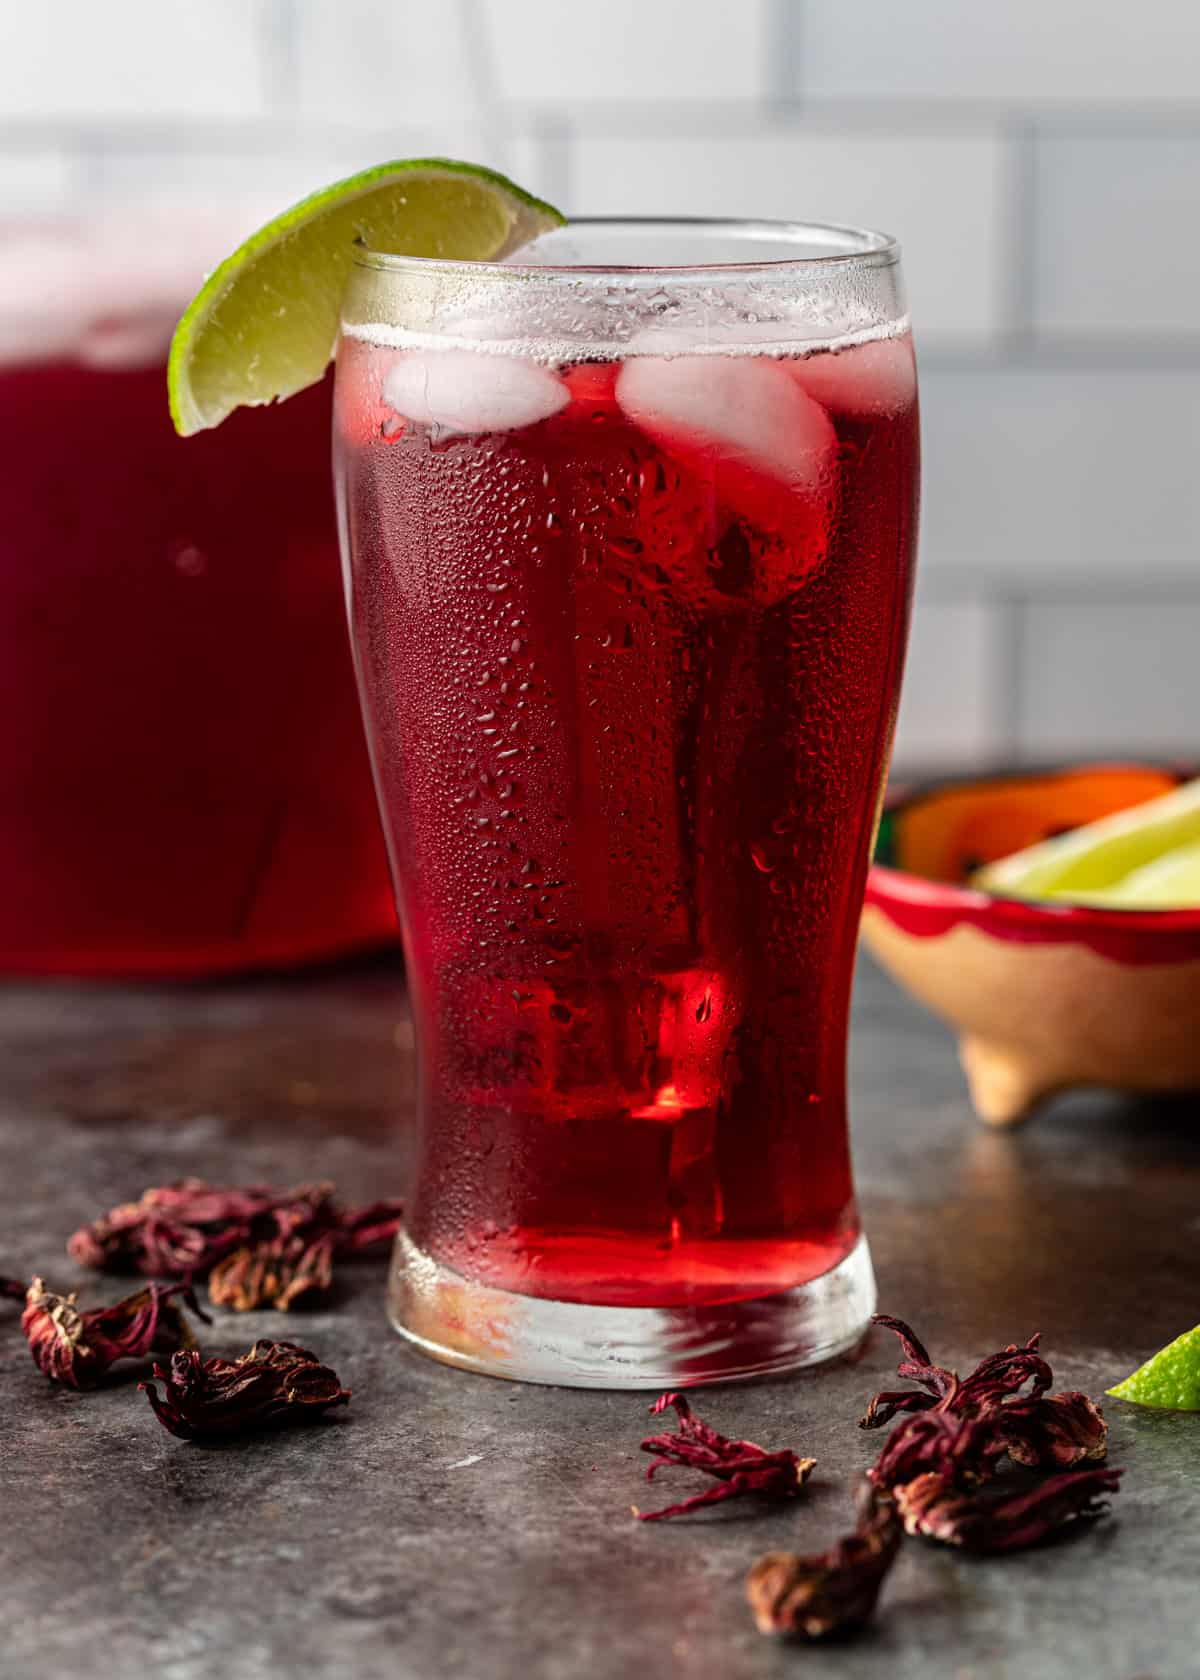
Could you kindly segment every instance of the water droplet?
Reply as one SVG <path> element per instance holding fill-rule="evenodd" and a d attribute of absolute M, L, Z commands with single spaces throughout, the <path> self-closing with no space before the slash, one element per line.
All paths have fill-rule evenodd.
<path fill-rule="evenodd" d="M 168 557 L 173 567 L 181 576 L 192 578 L 204 575 L 208 568 L 208 559 L 202 550 L 190 543 L 182 542 L 171 544 L 168 550 Z"/>

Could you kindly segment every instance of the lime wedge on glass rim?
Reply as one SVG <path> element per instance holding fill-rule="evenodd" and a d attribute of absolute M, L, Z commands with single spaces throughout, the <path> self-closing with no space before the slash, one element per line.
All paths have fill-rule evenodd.
<path fill-rule="evenodd" d="M 393 254 L 470 261 L 500 260 L 566 218 L 489 168 L 435 158 L 393 161 L 362 172 L 313 193 L 254 233 L 209 276 L 177 325 L 168 361 L 168 395 L 176 431 L 185 436 L 217 425 L 237 407 L 283 400 L 320 379 L 333 353 L 343 292 L 357 250 L 364 247 Z"/>

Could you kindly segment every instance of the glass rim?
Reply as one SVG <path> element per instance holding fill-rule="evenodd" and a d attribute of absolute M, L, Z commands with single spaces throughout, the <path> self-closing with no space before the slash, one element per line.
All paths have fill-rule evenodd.
<path fill-rule="evenodd" d="M 362 243 L 353 254 L 356 267 L 383 273 L 422 272 L 563 282 L 610 278 L 638 280 L 654 277 L 692 279 L 819 271 L 849 267 L 886 268 L 900 263 L 900 243 L 891 234 L 854 225 L 814 221 L 694 216 L 602 216 L 571 217 L 563 226 L 546 232 L 625 228 L 641 231 L 653 229 L 750 239 L 757 236 L 800 246 L 813 236 L 831 236 L 831 242 L 851 247 L 805 254 L 693 263 L 525 263 L 494 259 L 482 261 L 417 256 L 377 251 Z"/>

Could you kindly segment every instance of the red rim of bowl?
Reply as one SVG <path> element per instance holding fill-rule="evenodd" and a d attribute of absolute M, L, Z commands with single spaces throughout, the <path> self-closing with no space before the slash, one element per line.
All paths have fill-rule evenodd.
<path fill-rule="evenodd" d="M 1099 931 L 1129 933 L 1141 927 L 1148 932 L 1200 932 L 1200 907 L 1172 909 L 1110 908 L 1065 902 L 1037 901 L 996 894 L 962 884 L 935 881 L 889 865 L 873 864 L 869 873 L 867 899 L 910 905 L 913 909 L 953 913 L 958 920 L 968 914 L 973 921 L 986 918 L 989 923 L 1011 923 L 1015 930 L 1030 924 L 1068 926 L 1073 930 L 1092 927 Z"/>
<path fill-rule="evenodd" d="M 1103 907 L 1065 902 L 1037 901 L 996 894 L 961 883 L 937 881 L 887 864 L 871 864 L 864 903 L 875 906 L 906 933 L 934 937 L 963 922 L 1011 941 L 1042 944 L 1076 942 L 1086 944 L 1101 954 L 1122 962 L 1151 962 L 1159 956 L 1171 961 L 1200 959 L 1200 907 L 1169 909 Z M 899 788 L 886 800 L 886 810 L 899 811 L 949 787 L 963 788 L 1004 779 L 1004 772 Z M 1010 771 L 1013 779 L 1038 772 Z"/>

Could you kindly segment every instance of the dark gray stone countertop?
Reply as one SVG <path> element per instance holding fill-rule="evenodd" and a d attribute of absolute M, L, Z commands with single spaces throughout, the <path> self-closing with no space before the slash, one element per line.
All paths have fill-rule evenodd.
<path fill-rule="evenodd" d="M 776 1511 L 735 1503 L 678 1524 L 636 1525 L 628 1508 L 643 1492 L 645 1396 L 516 1386 L 443 1368 L 404 1348 L 382 1319 L 383 1265 L 356 1268 L 325 1310 L 220 1319 L 205 1345 L 232 1354 L 262 1333 L 298 1338 L 335 1366 L 355 1399 L 330 1425 L 204 1449 L 162 1432 L 131 1379 L 89 1396 L 50 1387 L 31 1364 L 10 1309 L 0 1302 L 0 1674 L 7 1680 L 151 1676 L 156 1680 L 437 1680 L 629 1680 L 778 1680 L 784 1676 L 950 1680 L 1192 1680 L 1200 1671 L 1200 1418 L 1109 1404 L 1112 1461 L 1128 1471 L 1112 1517 L 1050 1548 L 982 1562 L 907 1542 L 872 1630 L 838 1648 L 795 1648 L 757 1635 L 743 1600 L 742 1575 L 762 1550 L 824 1546 L 846 1524 L 850 1483 L 879 1444 L 854 1426 L 865 1398 L 894 1372 L 892 1338 L 877 1337 L 857 1363 L 705 1395 L 702 1412 L 727 1432 L 813 1454 L 820 1462 L 804 1501 Z M 868 967 L 859 982 L 851 1063 L 857 1172 L 885 1308 L 912 1319 L 942 1363 L 967 1368 L 982 1353 L 1040 1328 L 1059 1384 L 1099 1392 L 1200 1316 L 1200 1130 L 1197 1101 L 1141 1103 L 1097 1094 L 1064 1098 L 1017 1134 L 990 1134 L 970 1117 L 949 1038 Z M 333 1177 L 348 1195 L 376 1196 L 400 1184 L 412 1066 L 411 1038 L 400 973 L 378 965 L 307 978 L 164 990 L 62 986 L 8 987 L 0 1023 L 0 1272 L 39 1271 L 97 1303 L 122 1293 L 118 1279 L 81 1279 L 62 1242 L 84 1219 L 149 1185 L 191 1173 L 243 1181 Z"/>

